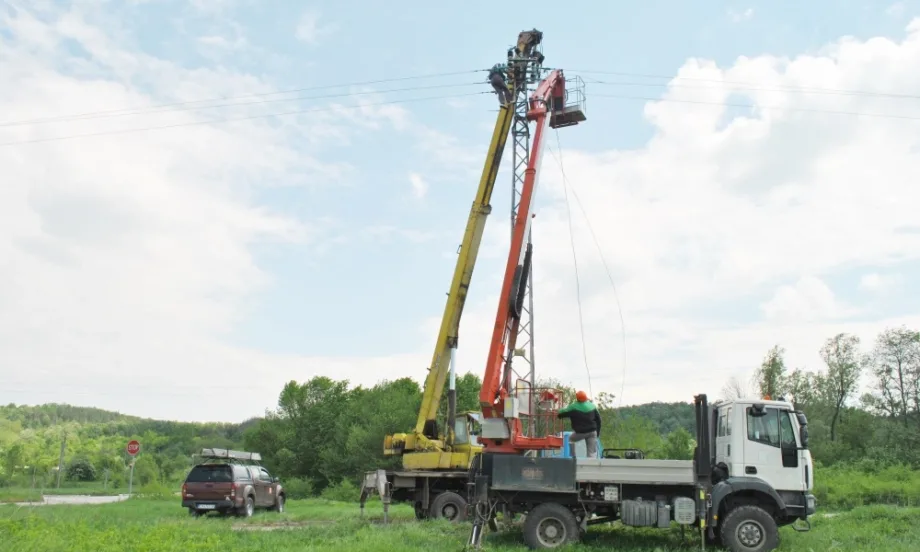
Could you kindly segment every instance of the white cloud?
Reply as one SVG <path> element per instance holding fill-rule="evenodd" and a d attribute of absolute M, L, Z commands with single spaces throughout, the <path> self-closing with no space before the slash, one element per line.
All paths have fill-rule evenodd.
<path fill-rule="evenodd" d="M 313 158 L 325 150 L 302 145 L 332 134 L 346 138 L 352 130 L 317 112 L 307 120 L 289 117 L 279 125 L 266 118 L 221 125 L 196 125 L 174 130 L 142 132 L 0 147 L 3 183 L 0 189 L 0 386 L 5 401 L 28 402 L 61 401 L 91 404 L 162 417 L 233 419 L 257 413 L 274 402 L 282 381 L 308 374 L 314 361 L 328 367 L 351 361 L 274 357 L 226 344 L 226 334 L 247 316 L 252 297 L 273 279 L 253 260 L 253 247 L 270 241 L 317 245 L 327 226 L 322 220 L 301 220 L 279 214 L 252 200 L 261 186 L 336 185 L 347 167 Z M 132 50 L 115 40 L 109 28 L 98 26 L 92 6 L 50 16 L 48 24 L 32 18 L 25 11 L 0 13 L 0 24 L 9 34 L 0 35 L 0 73 L 6 76 L 0 94 L 7 122 L 272 91 L 270 83 L 223 68 L 191 70 Z M 141 116 L 111 116 L 0 127 L 0 143 L 165 125 L 180 125 L 230 115 L 271 113 L 273 107 L 250 106 L 200 112 L 172 109 Z M 229 398 L 250 389 L 254 396 L 247 411 L 201 398 L 197 387 L 211 380 L 218 370 Z M 90 60 L 67 56 L 57 45 L 65 38 L 77 39 L 92 56 Z M 404 360 L 371 359 L 365 362 L 384 375 L 401 366 Z M 252 381 L 253 369 L 264 375 Z"/>
<path fill-rule="evenodd" d="M 733 9 L 728 9 L 728 15 L 730 19 L 733 23 L 739 23 L 745 21 L 752 20 L 754 13 L 754 8 L 748 8 L 740 12 Z"/>
<path fill-rule="evenodd" d="M 334 24 L 321 24 L 321 13 L 315 10 L 311 9 L 304 12 L 301 16 L 296 28 L 295 35 L 298 40 L 311 44 L 317 44 L 323 39 L 338 31 L 338 26 Z"/>
<path fill-rule="evenodd" d="M 874 272 L 863 275 L 860 280 L 859 287 L 864 290 L 876 293 L 885 292 L 900 285 L 903 281 L 903 277 L 898 274 L 882 274 Z"/>
<path fill-rule="evenodd" d="M 784 285 L 778 288 L 770 300 L 763 304 L 761 308 L 768 320 L 780 322 L 807 321 L 816 321 L 836 318 L 848 312 L 848 309 L 839 303 L 831 289 L 819 278 L 811 276 L 801 277 L 794 285 Z"/>
<path fill-rule="evenodd" d="M 903 15 L 905 11 L 906 7 L 906 2 L 902 1 L 894 3 L 886 8 L 885 13 L 890 16 L 899 17 Z"/>
<path fill-rule="evenodd" d="M 418 199 L 422 199 L 427 195 L 428 189 L 428 183 L 417 173 L 409 173 L 409 180 L 411 185 L 413 196 Z"/>

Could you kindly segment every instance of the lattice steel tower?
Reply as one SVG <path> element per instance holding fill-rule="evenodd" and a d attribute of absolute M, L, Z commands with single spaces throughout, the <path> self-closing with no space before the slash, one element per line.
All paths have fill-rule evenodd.
<path fill-rule="evenodd" d="M 512 184 L 510 228 L 513 231 L 526 171 L 530 157 L 531 129 L 527 116 L 529 105 L 529 97 L 536 84 L 540 81 L 543 72 L 542 65 L 544 59 L 541 46 L 542 32 L 535 30 L 523 32 L 522 36 L 529 33 L 533 46 L 528 55 L 524 55 L 515 48 L 508 49 L 508 64 L 512 79 L 511 86 L 515 110 L 512 128 Z M 525 286 L 525 294 L 514 355 L 524 364 L 513 368 L 515 379 L 535 387 L 533 275 L 533 263 L 532 261 Z M 533 425 L 527 422 L 525 430 L 529 436 L 533 434 Z M 531 235 L 527 235 L 527 247 L 532 247 Z"/>

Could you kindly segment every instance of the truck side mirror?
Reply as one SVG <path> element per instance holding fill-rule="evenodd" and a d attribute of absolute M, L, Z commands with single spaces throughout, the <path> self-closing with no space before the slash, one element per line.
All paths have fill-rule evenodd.
<path fill-rule="evenodd" d="M 803 448 L 807 449 L 809 440 L 808 425 L 807 419 L 803 411 L 795 411 L 796 418 L 799 424 L 801 442 Z"/>

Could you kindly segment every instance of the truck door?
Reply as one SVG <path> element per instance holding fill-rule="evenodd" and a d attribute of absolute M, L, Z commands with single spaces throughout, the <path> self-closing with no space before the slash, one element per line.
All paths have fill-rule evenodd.
<path fill-rule="evenodd" d="M 733 416 L 732 406 L 728 405 L 720 407 L 717 412 L 715 445 L 716 453 L 716 463 L 724 463 L 729 467 L 729 476 L 734 472 L 732 464 L 732 414 Z"/>
<path fill-rule="evenodd" d="M 270 474 L 268 472 L 264 467 L 258 467 L 258 479 L 257 496 L 256 500 L 259 505 L 265 507 L 272 505 L 274 502 L 273 486 Z"/>
<path fill-rule="evenodd" d="M 797 491 L 805 490 L 796 435 L 789 412 L 785 410 L 769 406 L 764 408 L 761 415 L 752 407 L 747 407 L 745 419 L 746 437 L 744 441 L 744 454 L 742 462 L 735 464 L 739 467 L 743 466 L 743 474 L 734 470 L 732 475 L 757 477 L 767 482 L 776 490 Z"/>

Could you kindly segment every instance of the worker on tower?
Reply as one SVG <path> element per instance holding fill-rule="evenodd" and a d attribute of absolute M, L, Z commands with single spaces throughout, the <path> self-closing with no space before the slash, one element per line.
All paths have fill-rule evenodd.
<path fill-rule="evenodd" d="M 584 391 L 579 390 L 576 394 L 576 401 L 559 410 L 557 418 L 570 418 L 573 433 L 569 438 L 570 455 L 575 458 L 575 443 L 582 440 L 586 441 L 587 455 L 591 459 L 597 456 L 598 437 L 601 430 L 601 418 L 596 406 L 588 398 Z"/>
<path fill-rule="evenodd" d="M 505 72 L 507 68 L 505 64 L 497 63 L 490 69 L 488 77 L 490 83 L 495 91 L 498 95 L 500 104 L 504 106 L 512 102 L 512 94 L 506 83 L 505 76 Z"/>

